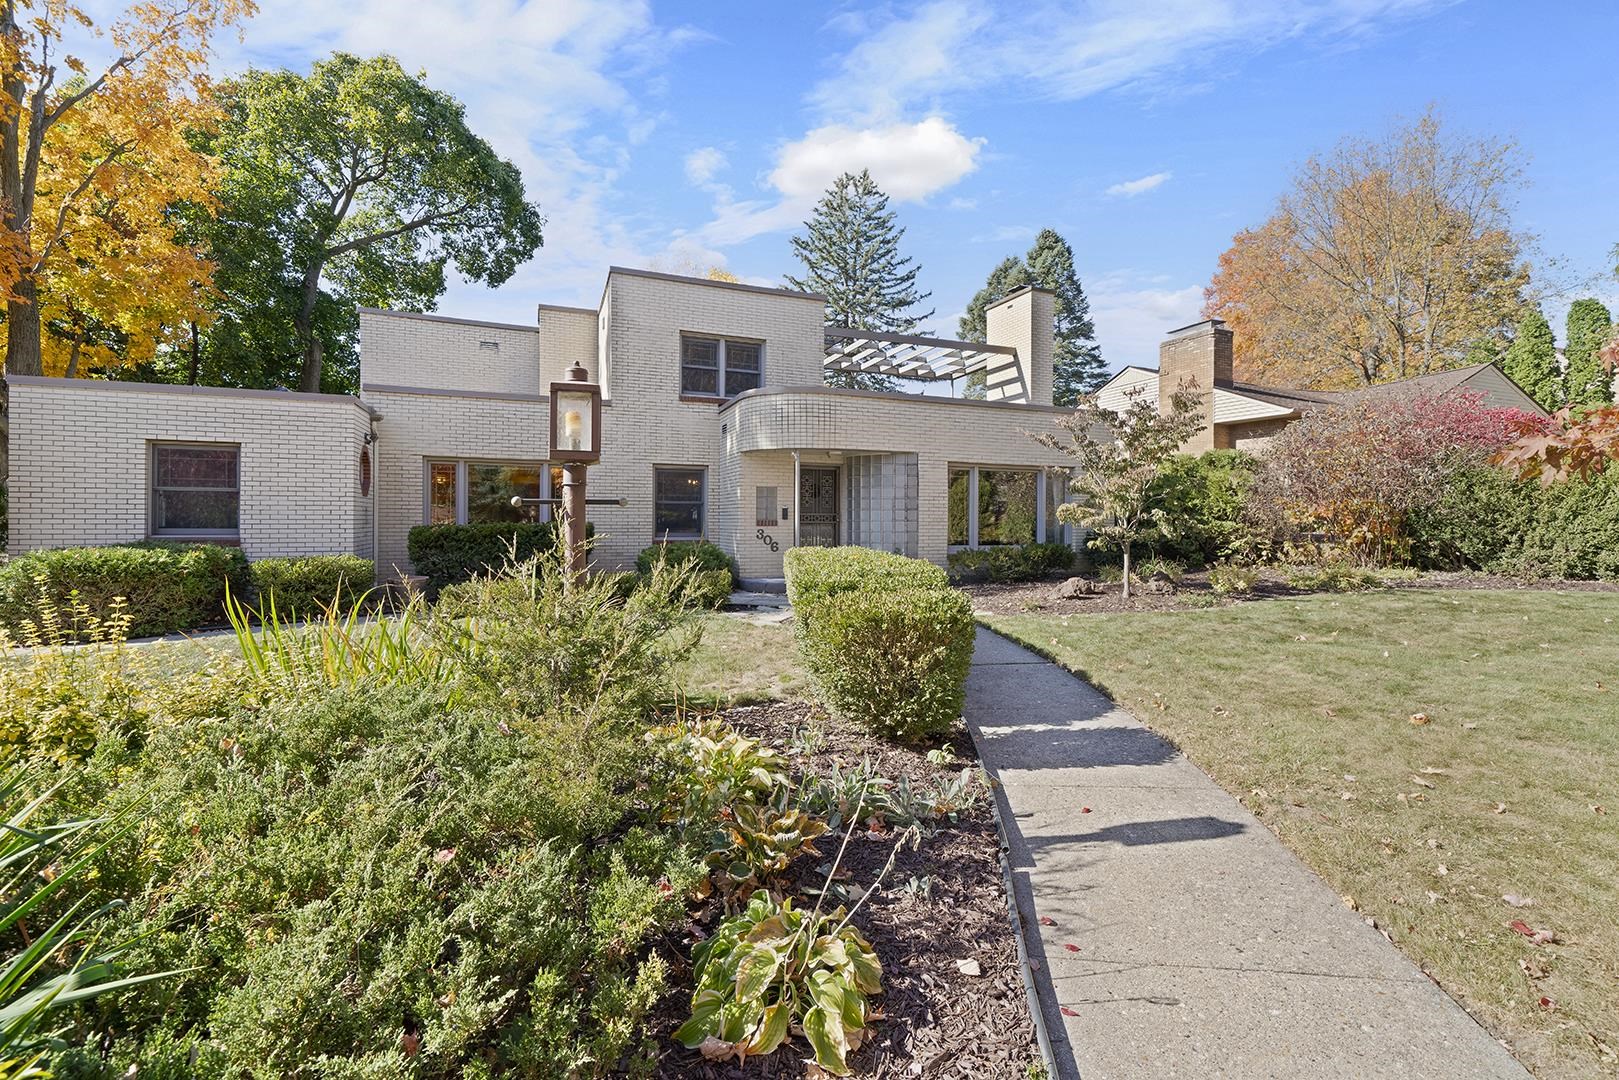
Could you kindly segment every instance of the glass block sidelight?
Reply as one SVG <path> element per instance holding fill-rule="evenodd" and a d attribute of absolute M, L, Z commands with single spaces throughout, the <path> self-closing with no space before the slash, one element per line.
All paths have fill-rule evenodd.
<path fill-rule="evenodd" d="M 863 454 L 847 456 L 846 463 L 848 520 L 847 535 L 849 543 L 915 557 L 918 547 L 919 517 L 918 457 L 914 454 Z"/>

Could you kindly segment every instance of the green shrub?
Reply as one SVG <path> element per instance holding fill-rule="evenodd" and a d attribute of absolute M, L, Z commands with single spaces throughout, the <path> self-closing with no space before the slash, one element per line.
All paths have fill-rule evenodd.
<path fill-rule="evenodd" d="M 1571 480 L 1534 488 L 1533 512 L 1518 549 L 1508 552 L 1500 561 L 1517 572 L 1535 576 L 1604 580 L 1619 580 L 1619 466 L 1610 465 L 1604 472 L 1586 481 Z"/>
<path fill-rule="evenodd" d="M 950 554 L 948 560 L 951 577 L 959 581 L 1022 582 L 1040 580 L 1059 574 L 1066 574 L 1073 566 L 1075 553 L 1068 545 L 1053 543 L 1032 543 L 1027 545 L 1001 546 L 961 550 Z"/>
<path fill-rule="evenodd" d="M 833 715 L 889 738 L 910 742 L 946 733 L 960 715 L 974 643 L 975 626 L 970 603 L 964 594 L 949 588 L 897 587 L 839 592 L 795 608 L 801 650 L 806 665 Z"/>
<path fill-rule="evenodd" d="M 734 574 L 735 564 L 730 555 L 713 543 L 701 540 L 693 541 L 675 541 L 655 544 L 644 549 L 637 555 L 636 570 L 644 574 L 650 572 L 656 565 L 667 564 L 674 566 L 693 564 L 701 571 L 724 571 Z"/>
<path fill-rule="evenodd" d="M 92 612 L 109 612 L 115 599 L 123 596 L 130 617 L 129 636 L 156 635 L 223 623 L 224 616 L 222 604 L 228 582 L 232 592 L 245 595 L 248 579 L 247 563 L 240 549 L 218 545 L 147 542 L 127 545 L 40 550 L 20 555 L 0 566 L 0 628 L 21 637 L 42 594 L 59 610 L 68 610 L 72 593 Z"/>
<path fill-rule="evenodd" d="M 1169 559 L 1158 557 L 1152 557 L 1132 566 L 1132 579 L 1145 581 L 1160 577 L 1178 585 L 1185 573 L 1184 567 L 1179 563 Z"/>
<path fill-rule="evenodd" d="M 1287 585 L 1297 590 L 1313 592 L 1351 592 L 1366 591 L 1381 588 L 1385 583 L 1375 570 L 1340 563 L 1328 563 L 1318 566 L 1295 568 L 1286 574 Z"/>
<path fill-rule="evenodd" d="M 1222 562 L 1211 567 L 1208 576 L 1209 584 L 1212 591 L 1221 595 L 1247 594 L 1252 592 L 1259 579 L 1259 572 L 1257 568 Z"/>
<path fill-rule="evenodd" d="M 339 554 L 263 559 L 252 562 L 249 567 L 253 590 L 253 606 L 263 608 L 272 602 L 279 613 L 313 616 L 331 606 L 345 611 L 373 586 L 375 571 L 373 562 L 356 556 Z"/>
<path fill-rule="evenodd" d="M 1187 565 L 1199 566 L 1251 552 L 1257 541 L 1244 516 L 1245 501 L 1258 471 L 1259 461 L 1252 455 L 1236 450 L 1212 450 L 1197 456 L 1179 454 L 1169 461 L 1152 484 L 1154 495 L 1162 512 L 1161 539 L 1155 544 L 1158 551 Z"/>
<path fill-rule="evenodd" d="M 799 547 L 788 550 L 784 559 L 788 600 L 795 609 L 807 609 L 823 598 L 853 590 L 865 591 L 896 588 L 947 588 L 949 584 L 945 570 L 925 561 L 868 548 L 847 546 L 843 547 Z M 799 619 L 805 614 L 800 610 Z"/>
<path fill-rule="evenodd" d="M 521 563 L 557 547 L 557 527 L 555 523 L 484 523 L 463 525 L 427 525 L 413 527 L 408 533 L 407 551 L 417 573 L 428 577 L 428 588 L 435 593 L 445 586 L 497 571 L 509 561 Z"/>

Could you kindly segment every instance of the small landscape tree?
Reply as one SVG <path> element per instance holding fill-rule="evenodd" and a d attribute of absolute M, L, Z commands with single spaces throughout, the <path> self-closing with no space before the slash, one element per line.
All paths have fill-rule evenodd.
<path fill-rule="evenodd" d="M 1118 413 L 1099 404 L 1093 394 L 1080 397 L 1074 413 L 1055 422 L 1070 436 L 1065 440 L 1049 433 L 1035 436 L 1036 441 L 1075 459 L 1080 473 L 1070 487 L 1079 498 L 1058 508 L 1058 520 L 1090 529 L 1100 541 L 1119 548 L 1123 557 L 1123 596 L 1129 598 L 1132 545 L 1159 534 L 1164 520 L 1162 497 L 1154 485 L 1166 464 L 1203 425 L 1201 398 L 1193 384 L 1183 383 L 1170 398 L 1168 411 L 1160 411 L 1156 398 L 1138 392 Z"/>
<path fill-rule="evenodd" d="M 1518 325 L 1516 336 L 1503 355 L 1503 371 L 1543 408 L 1549 411 L 1561 408 L 1566 402 L 1567 393 L 1555 354 L 1555 340 L 1548 322 L 1538 309 L 1530 309 Z"/>
<path fill-rule="evenodd" d="M 1613 330 L 1612 317 L 1605 305 L 1592 297 L 1573 301 L 1567 316 L 1567 334 L 1565 342 L 1566 377 L 1568 405 L 1606 405 L 1613 402 L 1613 372 L 1603 363 L 1602 350 Z"/>

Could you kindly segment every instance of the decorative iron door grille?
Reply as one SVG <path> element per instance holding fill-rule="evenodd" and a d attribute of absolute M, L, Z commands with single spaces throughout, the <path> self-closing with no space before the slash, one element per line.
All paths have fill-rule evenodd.
<path fill-rule="evenodd" d="M 838 473 L 837 469 L 803 468 L 800 475 L 799 506 L 799 543 L 805 546 L 837 546 L 839 531 L 838 498 Z"/>

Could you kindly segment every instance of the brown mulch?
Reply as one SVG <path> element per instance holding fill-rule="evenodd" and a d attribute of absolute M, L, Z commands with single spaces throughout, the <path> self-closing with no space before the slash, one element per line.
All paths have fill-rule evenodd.
<path fill-rule="evenodd" d="M 970 596 L 975 610 L 997 614 L 1023 614 L 1033 612 L 1067 615 L 1149 611 L 1169 611 L 1232 605 L 1277 598 L 1310 595 L 1309 591 L 1290 588 L 1281 572 L 1265 569 L 1251 594 L 1219 596 L 1209 588 L 1207 571 L 1187 572 L 1169 593 L 1158 593 L 1133 583 L 1131 599 L 1124 601 L 1119 583 L 1102 583 L 1103 593 L 1071 599 L 1055 599 L 1052 594 L 1061 583 L 1060 579 L 1027 583 L 961 585 Z M 1390 579 L 1382 587 L 1393 590 L 1508 590 L 1582 592 L 1619 592 L 1619 582 L 1523 579 L 1508 576 L 1467 572 L 1426 572 L 1412 579 Z"/>
<path fill-rule="evenodd" d="M 1009 920 L 999 860 L 999 844 L 987 791 L 980 802 L 957 821 L 899 853 L 894 869 L 852 920 L 873 945 L 884 969 L 884 992 L 873 1000 L 880 1013 L 867 1042 L 848 1061 L 858 1077 L 1023 1078 L 1039 1059 Z M 974 751 L 964 731 L 946 747 L 957 759 L 940 767 L 929 763 L 924 752 L 898 747 L 830 721 L 818 710 L 802 703 L 730 709 L 722 717 L 739 730 L 788 754 L 795 772 L 870 759 L 887 780 L 909 777 L 913 785 L 973 765 Z M 710 1063 L 667 1037 L 685 1020 L 689 989 L 668 995 L 654 1018 L 660 1049 L 657 1078 L 791 1078 L 824 1075 L 809 1065 L 812 1054 L 800 1035 L 772 1054 L 744 1063 Z M 875 880 L 894 850 L 897 832 L 858 830 L 850 842 L 838 879 L 865 887 Z M 802 858 L 794 869 L 794 891 L 801 897 L 820 886 L 843 835 L 839 831 L 817 841 L 822 856 Z M 689 987 L 691 936 L 674 943 L 671 985 Z M 811 753 L 793 754 L 792 736 L 803 729 L 820 733 Z M 706 932 L 724 913 L 713 900 L 695 918 Z M 975 978 L 960 973 L 956 960 L 976 958 L 983 973 Z M 913 881 L 930 883 L 926 894 L 905 887 Z"/>

